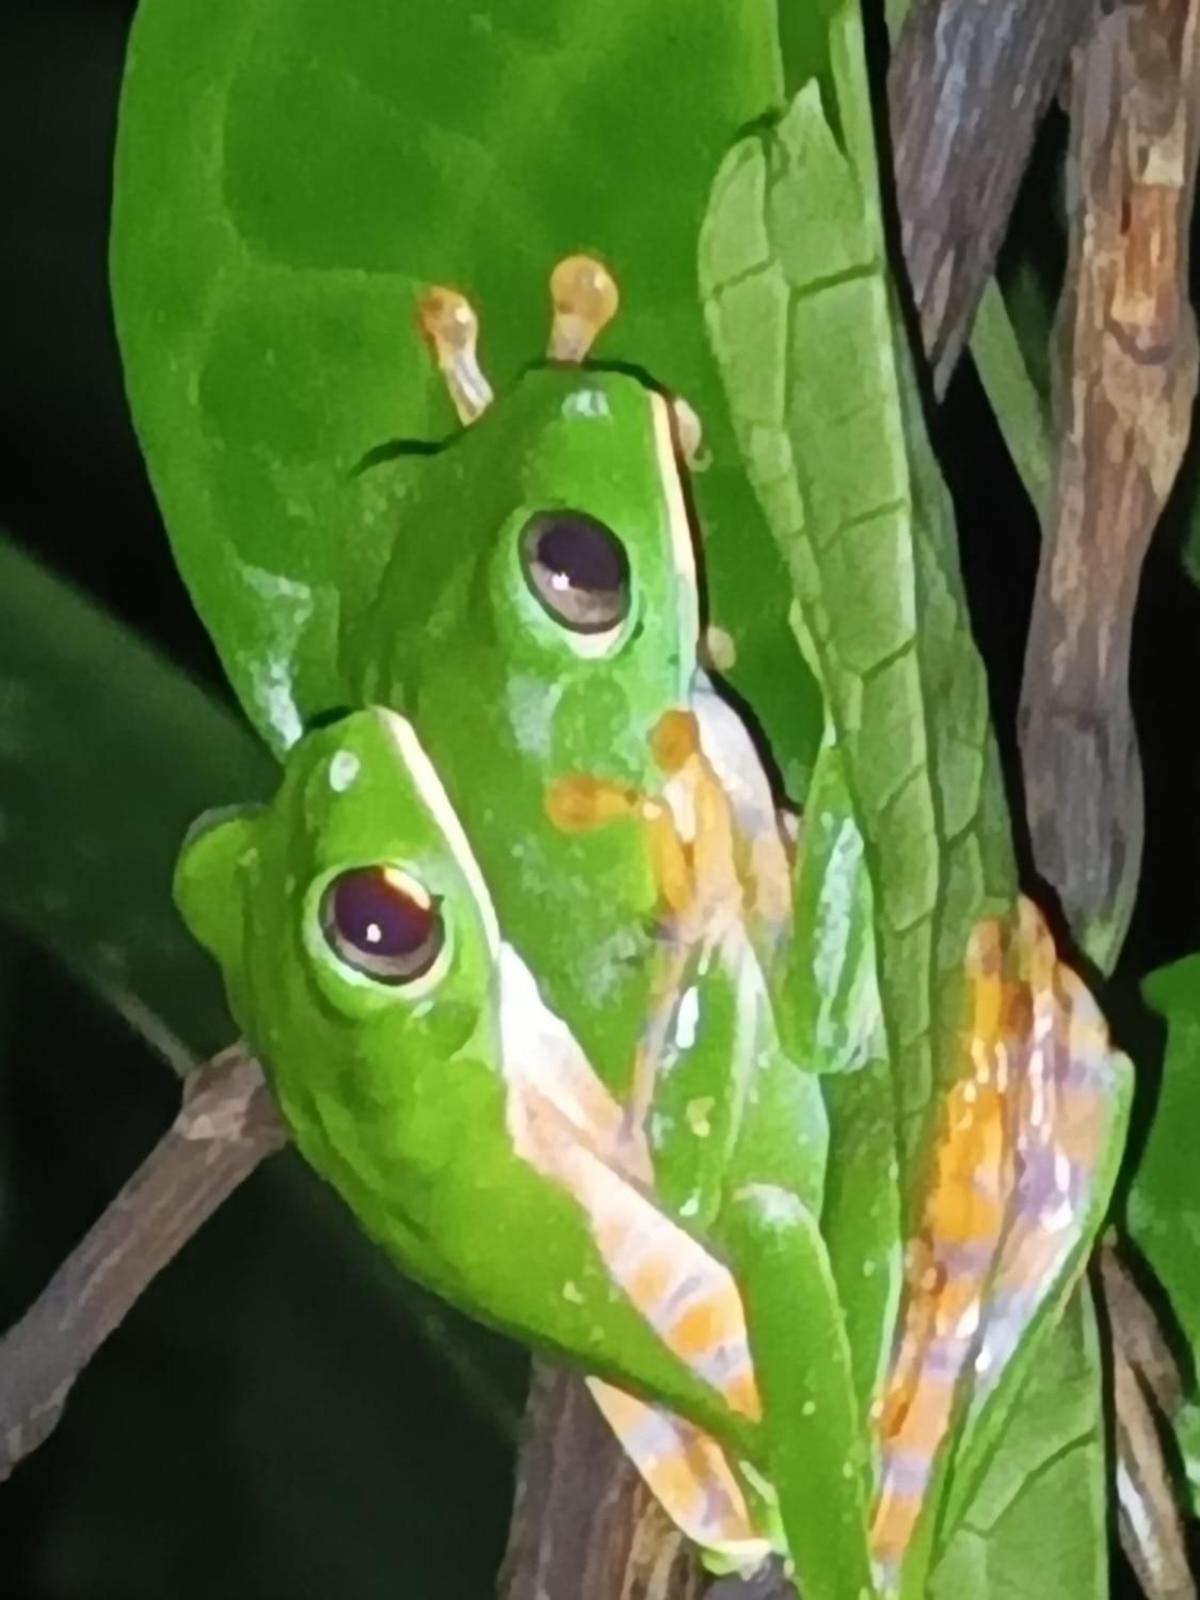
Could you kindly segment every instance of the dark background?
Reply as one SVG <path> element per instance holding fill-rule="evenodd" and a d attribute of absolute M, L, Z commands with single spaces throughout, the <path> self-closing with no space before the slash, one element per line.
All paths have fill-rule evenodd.
<path fill-rule="evenodd" d="M 174 1600 L 489 1594 L 502 1549 L 511 1492 L 511 1449 L 502 1420 L 475 1402 L 436 1347 L 463 1346 L 462 1323 L 398 1287 L 326 1194 L 284 1155 L 248 1183 L 159 1280 L 80 1382 L 57 1433 L 0 1491 L 0 1592 L 17 1600 Z M 224 697 L 216 660 L 175 573 L 128 419 L 108 301 L 106 254 L 112 137 L 130 0 L 3 0 L 0 28 L 0 527 Z M 0 1325 L 15 1319 L 170 1120 L 178 1097 L 173 1077 L 123 1021 L 76 984 L 51 952 L 0 926 Z M 1149 564 L 1135 643 L 1135 695 L 1147 775 L 1148 841 L 1142 896 L 1111 1003 L 1125 1037 L 1148 1067 L 1142 1115 L 1152 1102 L 1157 1029 L 1137 1004 L 1136 979 L 1151 968 L 1200 946 L 1200 763 L 1194 688 L 1200 680 L 1200 596 L 1178 567 L 1181 514 L 1161 530 Z M 958 377 L 939 424 L 939 444 L 960 511 L 968 586 L 1008 755 L 1038 533 L 972 375 Z M 1032 242 L 1051 273 L 1061 250 L 1053 204 L 1062 128 L 1052 118 L 1020 205 L 1012 258 Z M 497 1341 L 471 1335 L 469 1349 L 516 1406 L 523 1363 Z M 1197 474 L 1191 461 L 1177 503 L 1191 503 Z"/>
<path fill-rule="evenodd" d="M 311 1600 L 491 1594 L 513 1493 L 510 1429 L 521 1405 L 524 1359 L 408 1289 L 359 1237 L 336 1203 L 289 1153 L 256 1174 L 160 1277 L 78 1383 L 58 1431 L 0 1487 L 0 1593 L 10 1600 Z M 115 116 L 126 34 L 134 7 L 128 0 L 3 0 L 0 24 L 0 529 L 97 599 L 227 700 L 214 655 L 176 574 L 127 414 L 109 303 L 106 258 Z M 0 925 L 0 1327 L 16 1319 L 171 1120 L 179 1097 L 174 1077 L 123 1020 L 77 984 L 49 952 Z M 505 1419 L 476 1404 L 438 1349 L 467 1346 L 510 1399 Z M 146 783 L 154 784 L 154 751 L 147 752 Z"/>

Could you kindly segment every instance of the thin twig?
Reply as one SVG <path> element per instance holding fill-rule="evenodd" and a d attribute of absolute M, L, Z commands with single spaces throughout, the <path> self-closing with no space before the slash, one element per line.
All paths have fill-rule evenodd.
<path fill-rule="evenodd" d="M 265 1157 L 281 1147 L 286 1140 L 258 1064 L 238 1045 L 191 1072 L 185 1081 L 183 1104 L 171 1127 L 54 1276 L 30 1309 L 0 1340 L 0 1480 L 8 1476 L 19 1461 L 44 1441 L 57 1423 L 74 1380 L 152 1280 L 222 1202 Z"/>

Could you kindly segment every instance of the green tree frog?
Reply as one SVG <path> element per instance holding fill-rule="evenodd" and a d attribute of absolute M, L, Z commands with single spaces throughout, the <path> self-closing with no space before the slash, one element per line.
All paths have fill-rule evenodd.
<path fill-rule="evenodd" d="M 699 666 L 700 604 L 686 481 L 686 456 L 699 446 L 694 414 L 630 371 L 582 362 L 617 306 L 617 285 L 598 262 L 574 256 L 560 263 L 551 278 L 554 309 L 548 361 L 531 367 L 495 400 L 476 358 L 477 317 L 462 295 L 434 289 L 422 307 L 422 323 L 465 427 L 443 446 L 378 462 L 362 474 L 363 493 L 393 497 L 394 546 L 372 605 L 347 620 L 342 654 L 357 703 L 390 705 L 417 725 L 491 882 L 507 928 L 603 1079 L 620 1095 L 628 1092 L 648 1017 L 666 1027 L 672 986 L 659 958 L 665 867 L 642 807 L 671 806 L 655 743 L 665 716 L 691 713 L 708 760 L 722 772 L 739 832 L 739 859 L 749 875 L 746 927 L 767 965 L 790 927 L 789 866 L 771 791 L 754 746 L 737 717 L 715 694 Z M 582 776 L 608 804 L 578 826 L 571 823 L 572 787 Z"/>

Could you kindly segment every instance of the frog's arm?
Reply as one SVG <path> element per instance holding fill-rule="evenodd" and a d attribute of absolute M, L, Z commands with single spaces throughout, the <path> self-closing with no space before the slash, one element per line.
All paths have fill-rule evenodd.
<path fill-rule="evenodd" d="M 828 1254 L 815 1217 L 793 1194 L 770 1185 L 750 1184 L 733 1194 L 723 1215 L 723 1234 L 741 1286 L 763 1407 L 767 1460 L 800 1593 L 814 1600 L 868 1600 L 874 1592 L 868 1548 L 866 1513 L 869 1467 L 854 1389 L 850 1349 Z"/>

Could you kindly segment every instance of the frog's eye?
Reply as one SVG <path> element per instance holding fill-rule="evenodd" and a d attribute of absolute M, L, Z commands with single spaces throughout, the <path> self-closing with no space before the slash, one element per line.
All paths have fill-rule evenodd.
<path fill-rule="evenodd" d="M 339 958 L 356 971 L 383 984 L 402 986 L 422 977 L 433 965 L 444 944 L 445 932 L 439 904 L 419 882 L 394 867 L 370 866 L 344 871 L 328 884 L 321 899 L 320 922 L 326 941 Z"/>
<path fill-rule="evenodd" d="M 525 524 L 520 537 L 520 561 L 527 585 L 545 610 L 566 628 L 577 634 L 597 634 L 611 631 L 627 617 L 630 600 L 630 573 L 627 552 L 615 534 L 600 521 L 580 512 L 562 510 L 537 513 Z"/>

